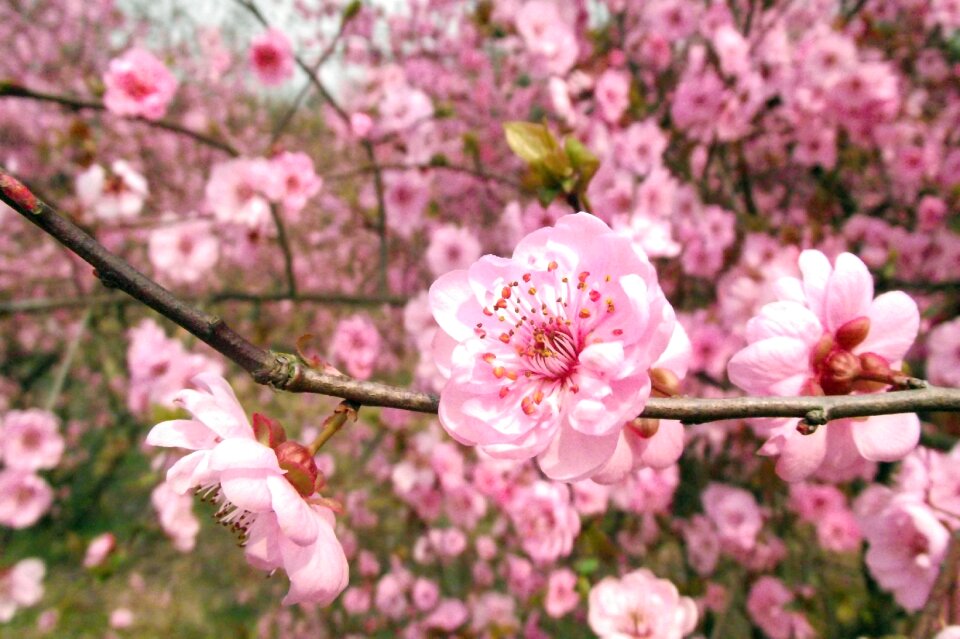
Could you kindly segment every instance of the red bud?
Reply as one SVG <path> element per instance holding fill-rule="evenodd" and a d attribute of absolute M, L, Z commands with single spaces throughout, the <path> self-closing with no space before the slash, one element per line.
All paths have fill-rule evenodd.
<path fill-rule="evenodd" d="M 851 350 L 864 341 L 869 333 L 870 327 L 870 319 L 864 316 L 862 316 L 847 322 L 836 331 L 836 337 L 838 345 L 845 350 Z"/>
<path fill-rule="evenodd" d="M 302 496 L 306 497 L 314 494 L 318 474 L 318 470 L 313 456 L 305 446 L 293 441 L 285 441 L 275 448 L 280 467 L 287 472 L 285 476 L 287 480 Z"/>
<path fill-rule="evenodd" d="M 824 334 L 813 348 L 810 357 L 810 361 L 811 367 L 815 369 L 819 367 L 828 356 L 834 347 L 834 340 L 832 335 Z"/>
<path fill-rule="evenodd" d="M 278 421 L 259 413 L 254 413 L 252 421 L 254 433 L 258 442 L 271 448 L 275 448 L 286 440 L 285 432 L 282 426 Z"/>

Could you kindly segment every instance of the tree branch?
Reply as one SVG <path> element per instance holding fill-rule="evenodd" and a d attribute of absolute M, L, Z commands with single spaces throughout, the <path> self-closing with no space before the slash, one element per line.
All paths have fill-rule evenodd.
<path fill-rule="evenodd" d="M 16 84 L 0 82 L 0 97 L 24 98 L 54 103 L 75 110 L 88 110 L 107 111 L 104 103 L 76 98 L 69 96 L 53 94 L 37 91 Z M 205 145 L 219 150 L 235 157 L 241 154 L 236 148 L 224 141 L 166 120 L 152 120 L 141 117 L 127 117 L 126 119 L 188 137 Z"/>
<path fill-rule="evenodd" d="M 436 414 L 440 402 L 436 395 L 321 373 L 306 366 L 293 355 L 272 352 L 259 348 L 234 331 L 221 319 L 189 305 L 109 251 L 81 229 L 34 196 L 22 183 L 0 169 L 0 199 L 95 268 L 97 277 L 106 285 L 125 292 L 185 329 L 251 374 L 257 382 L 292 392 L 315 393 L 343 398 L 367 406 L 391 407 Z M 642 413 L 642 417 L 680 420 L 686 423 L 765 417 L 792 417 L 804 419 L 811 424 L 822 424 L 833 419 L 925 411 L 960 411 L 960 389 L 924 387 L 910 390 L 864 395 L 813 397 L 753 397 L 710 399 L 688 398 L 651 398 Z"/>
<path fill-rule="evenodd" d="M 437 163 L 408 164 L 398 163 L 382 163 L 376 167 L 383 171 L 434 170 L 467 174 L 483 180 L 494 181 L 519 190 L 523 189 L 520 182 L 511 178 L 465 166 Z M 376 168 L 371 165 L 365 165 L 350 170 L 324 175 L 324 180 L 336 180 L 347 179 L 360 174 L 373 172 Z"/>

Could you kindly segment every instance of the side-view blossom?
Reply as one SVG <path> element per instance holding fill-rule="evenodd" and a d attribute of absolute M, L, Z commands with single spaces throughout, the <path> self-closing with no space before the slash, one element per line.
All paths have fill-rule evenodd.
<path fill-rule="evenodd" d="M 238 534 L 244 546 L 247 559 L 255 568 L 271 571 L 282 567 L 292 583 L 284 604 L 305 603 L 330 604 L 347 585 L 348 567 L 344 551 L 333 531 L 334 517 L 329 505 L 317 492 L 324 482 L 312 455 L 304 446 L 287 439 L 281 424 L 256 413 L 251 426 L 231 387 L 222 377 L 206 374 L 194 378 L 195 389 L 184 389 L 174 402 L 190 411 L 193 418 L 167 421 L 156 425 L 148 434 L 147 443 L 156 446 L 184 448 L 193 451 L 169 468 L 167 480 L 179 495 L 193 489 L 218 506 L 215 517 Z"/>
<path fill-rule="evenodd" d="M 27 558 L 6 569 L 0 569 L 0 624 L 10 621 L 18 608 L 32 606 L 40 601 L 44 594 L 43 580 L 46 570 L 44 562 L 37 558 Z"/>
<path fill-rule="evenodd" d="M 572 481 L 591 476 L 613 456 L 624 425 L 641 412 L 652 389 L 650 369 L 665 350 L 676 325 L 674 313 L 658 284 L 655 271 L 647 258 L 595 216 L 583 213 L 562 217 L 554 227 L 537 230 L 522 239 L 510 259 L 486 255 L 468 269 L 452 271 L 440 277 L 429 289 L 430 304 L 440 328 L 433 343 L 436 366 L 448 379 L 440 394 L 439 420 L 452 437 L 465 445 L 478 445 L 491 456 L 512 459 L 537 458 L 542 471 L 553 480 Z"/>
<path fill-rule="evenodd" d="M 899 368 L 919 329 L 919 314 L 916 303 L 904 292 L 894 291 L 873 298 L 873 281 L 865 264 L 853 254 L 842 253 L 833 264 L 820 251 L 806 250 L 798 258 L 803 278 L 783 278 L 777 282 L 779 301 L 764 305 L 759 314 L 748 322 L 746 336 L 749 345 L 734 355 L 727 368 L 731 382 L 754 395 L 839 395 L 881 392 L 906 380 Z M 894 461 L 902 458 L 917 445 L 921 428 L 915 413 L 836 420 L 808 435 L 797 432 L 797 420 L 780 420 L 760 452 L 766 455 L 779 455 L 777 474 L 789 481 L 801 480 L 819 469 L 833 470 L 849 466 L 860 458 L 875 461 Z"/>
<path fill-rule="evenodd" d="M 659 579 L 648 569 L 639 569 L 625 575 L 621 578 L 607 577 L 594 585 L 589 594 L 588 622 L 592 630 L 602 639 L 627 639 L 653 637 L 660 639 L 679 639 L 692 633 L 697 624 L 698 614 L 696 605 L 692 599 L 680 595 L 673 583 L 665 579 Z"/>
<path fill-rule="evenodd" d="M 134 48 L 111 61 L 104 77 L 106 92 L 104 96 L 104 104 L 110 112 L 124 116 L 139 116 L 155 121 L 164 115 L 177 87 L 177 81 L 164 64 L 151 53 L 143 49 Z"/>

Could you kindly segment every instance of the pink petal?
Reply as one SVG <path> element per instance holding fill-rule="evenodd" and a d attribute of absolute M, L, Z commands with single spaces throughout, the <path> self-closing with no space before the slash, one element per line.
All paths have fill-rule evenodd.
<path fill-rule="evenodd" d="M 230 407 L 224 408 L 211 394 L 191 389 L 185 389 L 176 394 L 174 401 L 188 410 L 195 418 L 221 437 L 240 437 L 244 436 L 253 437 L 252 430 L 245 416 L 239 417 Z"/>
<path fill-rule="evenodd" d="M 273 471 L 277 473 L 281 472 L 275 452 L 270 448 L 252 439 L 234 438 L 223 440 L 212 450 L 210 466 L 215 470 L 240 469 Z"/>
<path fill-rule="evenodd" d="M 905 293 L 898 291 L 893 291 L 881 295 L 874 299 L 867 315 L 870 320 L 870 330 L 866 339 L 855 349 L 859 353 L 873 352 L 886 358 L 891 364 L 902 360 L 915 340 L 919 329 L 920 317 L 916 302 Z"/>
<path fill-rule="evenodd" d="M 627 428 L 620 433 L 613 456 L 590 477 L 595 483 L 607 485 L 618 483 L 624 479 L 634 467 L 634 454 L 633 449 L 626 439 Z"/>
<path fill-rule="evenodd" d="M 659 428 L 653 437 L 644 439 L 645 446 L 639 456 L 643 465 L 656 469 L 664 469 L 674 464 L 681 456 L 683 451 L 685 430 L 681 422 L 674 420 L 660 420 Z"/>
<path fill-rule="evenodd" d="M 178 419 L 162 422 L 154 426 L 147 435 L 146 442 L 150 446 L 175 447 L 196 450 L 213 448 L 217 441 L 217 435 L 203 424 L 195 420 Z"/>
<path fill-rule="evenodd" d="M 459 343 L 451 337 L 443 330 L 437 330 L 432 341 L 432 353 L 437 369 L 444 378 L 449 379 L 451 375 L 451 368 L 454 350 Z"/>
<path fill-rule="evenodd" d="M 239 429 L 235 432 L 223 433 L 223 437 L 243 436 L 246 431 L 252 431 L 243 408 L 230 385 L 220 374 L 206 372 L 197 374 L 190 382 L 202 389 L 208 390 L 222 410 L 230 413 L 234 418 Z"/>
<path fill-rule="evenodd" d="M 263 470 L 239 470 L 231 469 L 220 472 L 220 486 L 225 498 L 237 507 L 255 513 L 262 513 L 270 511 L 272 507 L 272 497 L 267 484 L 267 480 L 270 476 Z"/>
<path fill-rule="evenodd" d="M 651 367 L 656 368 L 661 368 L 669 370 L 681 378 L 685 377 L 692 357 L 692 344 L 682 324 L 676 323 L 668 344 L 665 350 Z"/>
<path fill-rule="evenodd" d="M 506 443 L 520 435 L 525 430 L 518 428 L 520 393 L 514 392 L 503 399 L 499 398 L 494 386 L 478 390 L 475 385 L 469 385 L 449 382 L 442 391 L 439 406 L 438 417 L 441 424 L 450 436 L 459 442 L 468 445 L 481 445 Z M 515 417 L 510 423 L 509 416 Z M 508 410 L 513 406 L 517 410 Z"/>
<path fill-rule="evenodd" d="M 433 315 L 440 327 L 455 340 L 459 342 L 464 341 L 474 336 L 473 326 L 470 322 L 472 315 L 469 310 L 471 306 L 477 305 L 476 311 L 480 310 L 473 298 L 466 270 L 454 270 L 439 277 L 431 286 L 429 290 L 429 300 Z"/>
<path fill-rule="evenodd" d="M 541 469 L 549 478 L 559 481 L 576 481 L 590 476 L 611 458 L 616 448 L 620 434 L 619 429 L 600 436 L 585 435 L 566 425 L 561 425 L 560 429 L 545 450 L 538 456 L 538 463 Z"/>
<path fill-rule="evenodd" d="M 176 462 L 168 469 L 166 477 L 167 481 L 175 492 L 182 495 L 187 493 L 190 489 L 196 486 L 200 483 L 194 479 L 199 474 L 197 470 L 202 470 L 208 467 L 207 464 L 210 454 L 206 451 L 199 451 L 187 455 L 183 457 Z"/>
<path fill-rule="evenodd" d="M 311 603 L 323 606 L 332 602 L 348 584 L 349 576 L 349 567 L 343 549 L 332 528 L 321 517 L 315 517 L 318 524 L 318 533 L 316 542 L 307 546 L 300 546 L 281 538 L 280 547 L 284 568 L 291 582 L 290 590 L 283 600 L 283 605 L 291 605 L 297 603 Z"/>
<path fill-rule="evenodd" d="M 798 339 L 809 345 L 816 343 L 825 331 L 816 315 L 802 304 L 789 301 L 781 301 L 767 304 L 762 307 L 759 315 L 749 320 L 746 329 L 746 340 L 751 343 L 776 336 L 791 337 Z"/>
<path fill-rule="evenodd" d="M 282 565 L 279 542 L 280 532 L 275 515 L 269 512 L 258 515 L 247 531 L 247 541 L 244 546 L 246 559 L 253 566 L 261 570 L 271 571 Z"/>
<path fill-rule="evenodd" d="M 837 257 L 834 270 L 828 282 L 825 294 L 823 315 L 827 329 L 831 332 L 835 331 L 846 322 L 868 314 L 873 296 L 873 280 L 865 264 L 857 257 L 849 253 L 842 253 Z"/>
<path fill-rule="evenodd" d="M 278 523 L 284 534 L 295 543 L 301 546 L 311 544 L 317 539 L 318 527 L 317 519 L 311 508 L 287 480 L 280 476 L 271 476 L 266 480 L 272 499 L 272 508 L 276 514 Z"/>
<path fill-rule="evenodd" d="M 805 250 L 799 255 L 798 264 L 803 277 L 803 287 L 807 305 L 819 318 L 824 318 L 824 296 L 830 276 L 833 270 L 828 259 L 822 252 L 815 250 Z"/>
<path fill-rule="evenodd" d="M 916 413 L 873 416 L 863 421 L 854 422 L 851 427 L 853 440 L 860 454 L 865 458 L 872 461 L 894 461 L 902 459 L 918 445 L 920 433 L 920 424 Z"/>
<path fill-rule="evenodd" d="M 813 473 L 822 463 L 826 454 L 827 430 L 828 426 L 821 426 L 811 435 L 802 435 L 798 433 L 786 434 L 779 459 L 776 466 L 776 472 L 783 479 L 791 482 L 801 480 Z"/>
<path fill-rule="evenodd" d="M 624 351 L 622 342 L 594 343 L 583 349 L 579 356 L 579 362 L 597 372 L 600 377 L 610 376 L 615 377 L 624 360 Z"/>
<path fill-rule="evenodd" d="M 727 372 L 731 383 L 750 393 L 763 394 L 771 392 L 771 387 L 785 381 L 795 382 L 798 376 L 806 376 L 809 370 L 809 347 L 803 342 L 793 337 L 772 337 L 749 345 L 735 354 L 728 364 Z M 794 392 L 798 391 L 802 383 L 802 378 Z"/>

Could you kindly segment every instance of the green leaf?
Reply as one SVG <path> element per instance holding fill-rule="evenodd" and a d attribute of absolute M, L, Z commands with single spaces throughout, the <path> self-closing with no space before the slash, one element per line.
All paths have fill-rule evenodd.
<path fill-rule="evenodd" d="M 594 573 L 599 567 L 599 560 L 594 557 L 582 558 L 573 565 L 576 572 L 582 575 L 586 575 Z"/>
<path fill-rule="evenodd" d="M 549 156 L 559 150 L 559 145 L 545 125 L 528 122 L 505 122 L 503 126 L 506 136 L 506 141 L 514 153 L 529 164 L 546 161 Z"/>
<path fill-rule="evenodd" d="M 588 149 L 584 145 L 574 138 L 567 138 L 565 142 L 565 147 L 566 153 L 574 170 L 581 176 L 580 187 L 584 190 L 598 169 L 600 164 L 599 159 Z"/>

